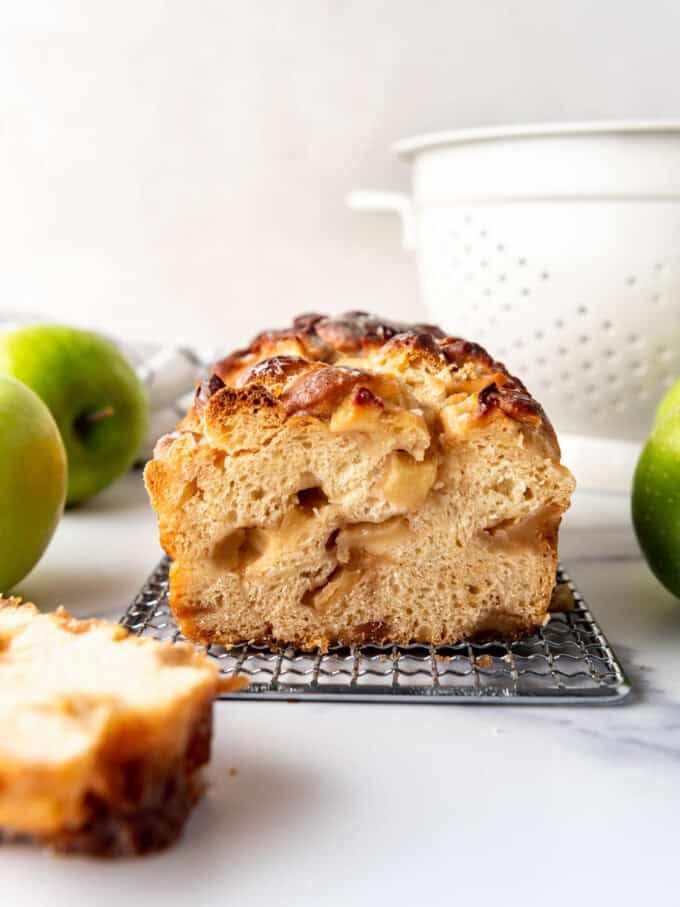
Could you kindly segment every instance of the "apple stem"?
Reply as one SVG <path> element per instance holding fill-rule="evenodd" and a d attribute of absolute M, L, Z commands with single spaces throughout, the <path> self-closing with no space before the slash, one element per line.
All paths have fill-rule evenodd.
<path fill-rule="evenodd" d="M 85 423 L 95 423 L 103 420 L 109 418 L 114 415 L 114 411 L 113 407 L 109 405 L 104 407 L 101 409 L 89 414 L 84 415 L 82 418 Z"/>

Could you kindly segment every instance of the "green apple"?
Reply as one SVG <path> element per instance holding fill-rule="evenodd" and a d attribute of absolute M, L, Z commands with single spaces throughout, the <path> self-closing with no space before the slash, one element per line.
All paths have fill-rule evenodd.
<path fill-rule="evenodd" d="M 655 416 L 654 423 L 654 427 L 656 427 L 666 420 L 675 410 L 680 409 L 680 381 L 674 384 L 666 393 L 659 404 Z"/>
<path fill-rule="evenodd" d="M 49 543 L 63 510 L 67 485 L 67 462 L 63 443 L 57 426 L 47 407 L 34 392 L 19 382 L 5 375 L 0 375 L 0 523 L 0 593 L 6 593 L 33 568 Z"/>
<path fill-rule="evenodd" d="M 643 450 L 636 469 L 633 485 L 632 506 L 633 523 L 640 546 L 651 569 L 664 586 L 675 595 L 680 597 L 680 385 L 675 385 L 662 401 L 654 425 L 654 429 Z"/>
<path fill-rule="evenodd" d="M 67 504 L 78 504 L 105 488 L 131 465 L 143 439 L 147 418 L 147 405 L 144 390 L 133 369 L 114 345 L 100 335 L 63 326 L 41 325 L 22 328 L 0 337 L 0 371 L 11 375 L 29 386 L 46 403 L 58 426 L 65 445 L 68 459 L 68 481 Z"/>

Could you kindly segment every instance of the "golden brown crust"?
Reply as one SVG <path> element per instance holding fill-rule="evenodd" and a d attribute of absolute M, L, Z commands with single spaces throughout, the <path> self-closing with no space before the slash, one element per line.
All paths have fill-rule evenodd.
<path fill-rule="evenodd" d="M 557 447 L 554 430 L 544 411 L 519 379 L 511 375 L 503 364 L 495 360 L 479 344 L 447 335 L 436 326 L 421 324 L 412 325 L 384 320 L 363 312 L 354 311 L 335 317 L 312 314 L 298 316 L 290 328 L 261 332 L 247 349 L 239 350 L 215 364 L 208 378 L 198 387 L 194 410 L 186 417 L 185 428 L 196 424 L 193 417 L 204 408 L 210 398 L 228 386 L 237 388 L 261 386 L 274 396 L 280 396 L 288 416 L 301 412 L 327 414 L 344 394 L 358 384 L 368 385 L 375 377 L 370 364 L 363 370 L 356 361 L 357 357 L 379 356 L 387 369 L 391 360 L 404 356 L 413 363 L 428 364 L 433 369 L 447 371 L 456 389 L 478 395 L 476 418 L 481 423 L 497 412 L 520 423 L 542 429 L 549 445 Z M 352 365 L 341 364 L 351 353 Z"/>
<path fill-rule="evenodd" d="M 247 641 L 251 645 L 265 647 L 275 652 L 281 652 L 290 647 L 301 652 L 318 652 L 325 655 L 333 647 L 351 647 L 355 645 L 368 645 L 381 646 L 388 645 L 407 646 L 414 643 L 438 646 L 463 642 L 482 643 L 501 639 L 506 642 L 518 640 L 534 634 L 539 629 L 535 621 L 524 621 L 509 615 L 504 619 L 495 614 L 493 627 L 487 628 L 481 627 L 473 633 L 452 641 L 444 637 L 440 638 L 427 634 L 422 637 L 401 637 L 395 634 L 389 621 L 385 620 L 366 621 L 331 637 L 324 635 L 303 636 L 281 639 L 270 631 Z M 184 634 L 190 635 L 199 643 L 209 645 L 215 642 L 214 636 L 202 629 L 200 619 L 201 608 L 194 604 L 182 607 L 178 602 L 180 593 L 173 592 L 173 611 L 179 611 L 177 618 Z M 224 633 L 218 643 L 228 648 L 245 642 L 240 635 Z"/>

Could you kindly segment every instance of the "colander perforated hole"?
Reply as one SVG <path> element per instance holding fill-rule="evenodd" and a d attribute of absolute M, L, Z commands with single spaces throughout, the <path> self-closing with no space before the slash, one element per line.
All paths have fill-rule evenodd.
<path fill-rule="evenodd" d="M 441 235 L 445 248 L 436 250 L 446 257 L 446 279 L 453 280 L 464 302 L 459 332 L 486 345 L 497 359 L 507 361 L 512 372 L 526 378 L 553 399 L 551 415 L 560 424 L 560 406 L 564 407 L 568 430 L 586 432 L 588 424 L 607 432 L 631 431 L 649 414 L 651 405 L 680 375 L 680 306 L 673 291 L 679 262 L 660 249 L 645 259 L 631 255 L 607 289 L 607 299 L 574 291 L 563 305 L 546 297 L 550 290 L 561 290 L 564 276 L 550 258 L 535 259 L 533 250 L 516 245 L 514 237 L 504 240 L 481 207 L 459 208 Z M 446 302 L 450 297 L 450 287 L 436 287 Z M 649 392 L 649 399 L 638 397 L 637 387 Z M 680 226 L 674 239 L 680 255 Z M 478 333 L 484 327 L 484 341 Z M 618 304 L 614 292 L 619 288 Z"/>

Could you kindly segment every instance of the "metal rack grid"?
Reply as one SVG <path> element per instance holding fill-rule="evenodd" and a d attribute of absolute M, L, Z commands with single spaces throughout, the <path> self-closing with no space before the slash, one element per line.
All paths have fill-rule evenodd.
<path fill-rule="evenodd" d="M 327 654 L 298 652 L 291 649 L 276 653 L 263 646 L 242 643 L 229 649 L 211 644 L 205 651 L 219 662 L 222 674 L 228 677 L 238 673 L 248 678 L 249 688 L 223 696 L 232 699 L 260 699 L 511 704 L 615 704 L 624 701 L 631 687 L 615 654 L 569 576 L 559 568 L 556 586 L 562 593 L 553 600 L 553 609 L 565 602 L 565 610 L 551 610 L 549 622 L 533 636 L 513 642 L 462 643 L 436 647 L 420 644 L 332 648 Z M 134 634 L 175 641 L 182 640 L 168 603 L 168 558 L 162 559 L 121 619 L 121 623 Z"/>

